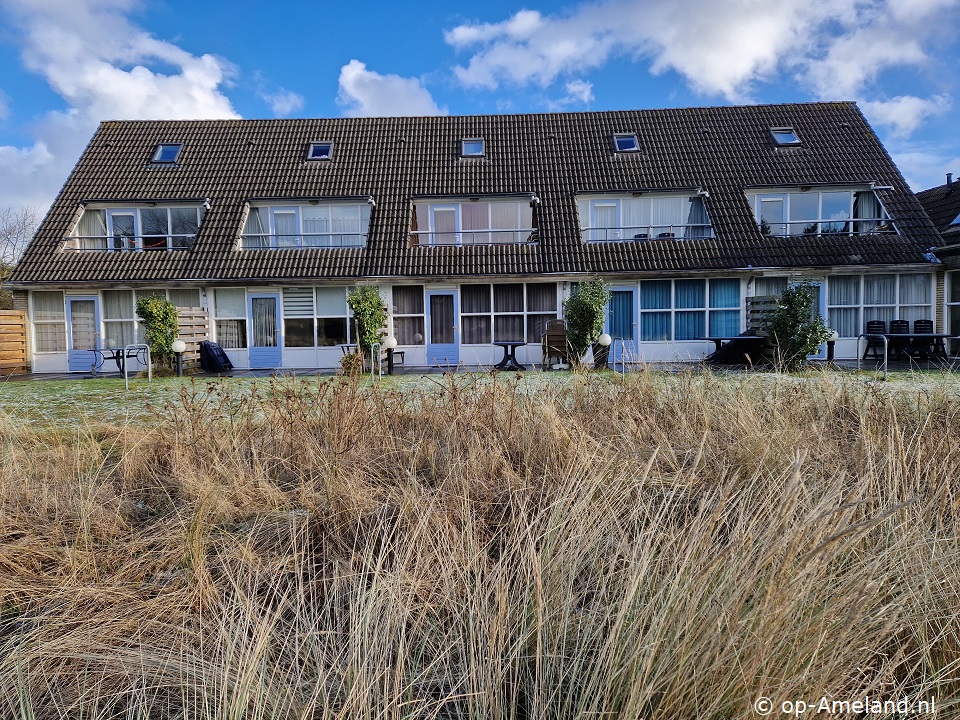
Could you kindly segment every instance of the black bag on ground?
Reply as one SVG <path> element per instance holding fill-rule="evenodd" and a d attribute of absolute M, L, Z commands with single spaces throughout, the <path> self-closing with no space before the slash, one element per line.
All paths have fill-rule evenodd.
<path fill-rule="evenodd" d="M 214 372 L 216 373 L 225 372 L 233 369 L 233 365 L 226 353 L 217 343 L 210 341 L 200 341 L 200 358 L 202 369 L 207 372 Z"/>

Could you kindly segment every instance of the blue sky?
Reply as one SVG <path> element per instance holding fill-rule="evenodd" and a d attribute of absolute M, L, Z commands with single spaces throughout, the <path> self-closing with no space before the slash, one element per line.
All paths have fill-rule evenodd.
<path fill-rule="evenodd" d="M 599 0 L 563 3 L 490 1 L 472 5 L 426 0 L 417 3 L 139 0 L 0 0 L 0 207 L 32 206 L 45 212 L 99 122 L 107 119 L 459 114 L 597 110 L 856 99 L 915 191 L 943 183 L 945 172 L 960 173 L 960 0 Z"/>

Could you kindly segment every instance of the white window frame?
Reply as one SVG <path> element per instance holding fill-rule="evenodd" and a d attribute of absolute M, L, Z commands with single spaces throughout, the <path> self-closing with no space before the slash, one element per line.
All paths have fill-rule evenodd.
<path fill-rule="evenodd" d="M 247 295 L 245 287 L 217 287 L 212 290 L 213 294 L 212 302 L 213 328 L 217 341 L 224 349 L 247 350 L 249 346 L 248 334 L 249 332 L 247 313 Z M 223 290 L 238 290 L 243 292 L 244 298 L 244 312 L 240 315 L 219 315 L 216 300 L 216 293 Z M 243 321 L 243 333 L 238 333 L 238 337 L 242 344 L 236 347 L 226 345 L 220 335 L 218 322 L 222 320 L 225 321 Z"/>
<path fill-rule="evenodd" d="M 691 214 L 688 210 L 677 218 L 678 222 L 670 225 L 656 225 L 652 224 L 655 207 L 654 203 L 661 202 L 667 203 L 685 200 L 689 202 L 697 201 L 703 203 L 703 193 L 685 192 L 660 192 L 600 195 L 585 193 L 577 195 L 578 216 L 581 227 L 581 239 L 586 243 L 621 242 L 640 242 L 669 239 L 683 240 L 713 237 L 713 227 L 704 203 L 703 208 L 707 222 L 702 224 L 687 224 Z M 644 226 L 627 226 L 623 219 L 627 212 L 624 208 L 624 202 L 641 198 L 651 203 L 651 214 L 650 223 Z M 597 218 L 597 207 L 616 207 L 616 227 L 599 226 Z M 700 228 L 701 235 L 693 235 L 694 228 Z M 586 215 L 587 225 L 583 224 Z"/>
<path fill-rule="evenodd" d="M 856 230 L 857 223 L 874 221 L 880 224 L 888 224 L 893 227 L 886 209 L 874 192 L 874 197 L 880 209 L 878 218 L 855 217 L 854 211 L 857 193 L 873 192 L 872 188 L 865 186 L 822 186 L 803 191 L 795 188 L 752 189 L 746 193 L 747 200 L 756 221 L 760 226 L 763 215 L 763 203 L 782 202 L 781 220 L 776 223 L 770 223 L 772 237 L 797 237 L 807 235 L 851 235 L 862 234 Z M 848 217 L 844 219 L 823 218 L 824 194 L 841 193 L 849 193 Z M 798 220 L 791 220 L 791 197 L 817 195 L 817 218 Z M 849 225 L 849 229 L 845 231 L 825 231 L 824 226 L 842 223 Z M 816 233 L 803 233 L 803 224 L 817 224 Z M 773 231 L 775 226 L 781 227 L 782 231 L 778 233 Z M 791 231 L 794 226 L 799 227 L 801 231 L 795 232 Z"/>
<path fill-rule="evenodd" d="M 638 137 L 636 133 L 616 133 L 614 136 L 614 148 L 617 153 L 635 153 L 640 151 L 640 147 Z M 621 147 L 621 141 L 628 141 L 629 147 Z"/>
<path fill-rule="evenodd" d="M 860 277 L 859 300 L 858 305 L 841 305 L 830 303 L 830 284 L 832 276 L 827 276 L 826 280 L 827 284 L 825 300 L 826 304 L 826 320 L 828 324 L 832 323 L 831 310 L 838 309 L 856 309 L 858 333 L 865 332 L 866 324 L 866 309 L 871 308 L 888 309 L 892 311 L 892 319 L 901 319 L 905 308 L 923 309 L 928 311 L 929 318 L 935 321 L 936 289 L 934 275 L 929 273 L 907 273 L 885 272 L 875 275 L 890 275 L 895 277 L 893 303 L 878 304 L 866 302 L 866 282 L 867 274 L 859 273 L 841 273 L 837 275 L 847 277 L 852 275 Z M 920 304 L 901 302 L 901 277 L 913 277 L 918 275 L 928 276 L 929 280 L 929 302 Z M 855 336 L 840 336 L 845 338 Z"/>
<path fill-rule="evenodd" d="M 426 327 L 426 305 L 425 286 L 422 284 L 412 284 L 410 285 L 396 285 L 391 287 L 391 303 L 393 322 L 394 337 L 397 337 L 396 328 L 396 320 L 403 318 L 419 318 L 421 321 L 420 342 L 412 345 L 408 343 L 400 343 L 405 347 L 417 347 L 425 345 L 425 333 L 422 329 Z M 417 313 L 397 312 L 394 300 L 394 294 L 398 288 L 415 288 L 420 288 L 421 296 L 421 311 Z"/>
<path fill-rule="evenodd" d="M 460 304 L 457 309 L 460 317 L 461 329 L 465 318 L 487 318 L 490 335 L 490 339 L 481 343 L 472 343 L 462 342 L 463 345 L 474 347 L 486 346 L 498 341 L 496 334 L 496 317 L 523 317 L 523 337 L 526 342 L 539 342 L 539 338 L 534 341 L 530 340 L 530 316 L 549 316 L 551 311 L 535 310 L 530 309 L 528 285 L 554 285 L 556 293 L 553 315 L 552 319 L 561 318 L 560 283 L 543 282 L 502 283 L 520 285 L 522 289 L 523 306 L 521 310 L 501 311 L 496 310 L 494 283 L 468 283 L 460 285 Z M 463 288 L 476 285 L 486 286 L 489 290 L 489 312 L 463 312 Z"/>
<path fill-rule="evenodd" d="M 159 143 L 156 147 L 151 159 L 151 163 L 164 164 L 174 164 L 178 161 L 183 148 L 183 143 Z M 162 159 L 167 148 L 176 148 L 176 151 L 171 159 Z"/>
<path fill-rule="evenodd" d="M 694 338 L 676 339 L 676 315 L 681 314 L 701 313 L 706 336 L 713 336 L 717 335 L 712 326 L 714 312 L 736 312 L 738 316 L 738 326 L 742 331 L 744 319 L 744 282 L 735 276 L 721 277 L 699 278 L 694 277 L 669 279 L 663 278 L 639 281 L 637 285 L 637 337 L 639 343 L 690 342 L 702 342 Z M 641 295 L 643 282 L 665 282 L 670 282 L 670 308 L 643 308 Z M 682 308 L 677 307 L 677 281 L 703 281 L 704 306 L 695 308 L 688 307 Z M 711 283 L 721 281 L 736 281 L 738 285 L 739 300 L 736 307 L 726 306 L 712 306 L 711 301 Z M 643 314 L 664 314 L 669 314 L 669 337 L 665 339 L 643 340 Z"/>
<path fill-rule="evenodd" d="M 65 294 L 63 291 L 51 290 L 31 291 L 29 298 L 30 319 L 33 326 L 33 332 L 32 337 L 35 338 L 41 337 L 37 331 L 38 326 L 43 327 L 54 326 L 58 328 L 61 334 L 59 338 L 61 341 L 62 349 L 49 350 L 42 350 L 38 349 L 36 341 L 34 343 L 33 352 L 36 354 L 43 354 L 45 355 L 66 353 L 68 351 L 67 340 L 67 319 Z M 36 314 L 34 297 L 37 292 L 54 293 L 60 294 L 62 315 L 59 319 L 53 320 L 36 320 Z"/>
<path fill-rule="evenodd" d="M 461 157 L 468 158 L 474 158 L 485 157 L 485 139 L 481 137 L 469 137 L 461 139 Z M 472 144 L 479 145 L 479 151 L 468 151 L 468 147 Z"/>
<path fill-rule="evenodd" d="M 247 233 L 247 220 L 241 233 L 238 249 L 247 250 L 351 248 L 365 247 L 369 234 L 371 218 L 371 201 L 320 201 L 309 205 L 273 204 L 266 203 L 250 205 L 250 213 L 256 212 L 265 224 L 262 233 Z M 357 226 L 355 231 L 333 231 L 333 210 L 338 207 L 349 207 L 357 210 Z M 304 228 L 304 212 L 307 208 L 326 210 L 328 231 L 324 233 L 305 233 Z M 282 238 L 277 236 L 276 214 L 292 214 L 295 218 L 295 232 Z M 342 238 L 358 238 L 360 242 L 345 244 Z M 334 244 L 334 238 L 341 238 L 340 244 Z"/>
<path fill-rule="evenodd" d="M 783 126 L 781 127 L 771 127 L 770 132 L 775 143 L 779 146 L 798 146 L 802 144 L 800 136 L 792 126 Z"/>
<path fill-rule="evenodd" d="M 334 151 L 334 141 L 310 141 L 307 153 L 307 160 L 312 161 L 328 161 L 332 160 Z M 320 154 L 316 153 L 326 146 L 326 153 Z"/>

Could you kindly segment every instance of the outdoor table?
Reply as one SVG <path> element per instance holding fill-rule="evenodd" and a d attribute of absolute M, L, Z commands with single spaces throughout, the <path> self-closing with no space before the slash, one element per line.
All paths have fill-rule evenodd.
<path fill-rule="evenodd" d="M 696 339 L 701 340 L 708 340 L 714 342 L 716 349 L 716 353 L 720 350 L 723 343 L 738 340 L 756 340 L 767 339 L 762 336 L 752 335 L 737 335 L 739 336 L 709 337 L 701 337 Z"/>
<path fill-rule="evenodd" d="M 94 367 L 98 372 L 105 361 L 112 360 L 115 362 L 119 372 L 123 373 L 126 359 L 131 359 L 135 358 L 144 362 L 145 354 L 143 348 L 131 348 L 118 347 L 116 348 L 101 348 L 92 350 L 95 356 Z"/>
<path fill-rule="evenodd" d="M 527 344 L 526 342 L 503 341 L 492 343 L 495 345 L 503 348 L 504 352 L 504 356 L 502 360 L 493 367 L 499 370 L 526 370 L 525 366 L 519 363 L 516 359 L 516 349 Z"/>

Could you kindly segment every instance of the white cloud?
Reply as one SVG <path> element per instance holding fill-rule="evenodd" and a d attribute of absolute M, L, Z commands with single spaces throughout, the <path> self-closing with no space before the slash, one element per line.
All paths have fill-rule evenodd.
<path fill-rule="evenodd" d="M 339 79 L 339 90 L 338 101 L 344 108 L 346 116 L 409 116 L 446 114 L 446 109 L 439 108 L 428 91 L 417 78 L 406 78 L 396 75 L 384 75 L 368 70 L 363 62 L 353 59 L 349 63 L 341 68 Z"/>
<path fill-rule="evenodd" d="M 9 115 L 9 107 L 8 105 L 9 99 L 4 92 L 0 88 L 0 120 L 6 119 Z"/>
<path fill-rule="evenodd" d="M 581 80 L 574 80 L 566 83 L 565 88 L 567 92 L 567 96 L 565 99 L 572 103 L 577 102 L 585 105 L 590 103 L 594 98 L 592 90 L 593 86 L 592 83 Z"/>
<path fill-rule="evenodd" d="M 36 126 L 36 141 L 31 148 L 0 147 L 0 164 L 3 168 L 0 190 L 4 205 L 48 205 L 100 120 L 111 119 L 173 119 L 238 117 L 231 104 L 220 89 L 235 71 L 226 60 L 210 55 L 195 56 L 173 44 L 158 40 L 126 19 L 126 14 L 138 4 L 133 0 L 72 0 L 68 4 L 55 0 L 0 0 L 7 22 L 17 28 L 24 66 L 43 77 L 71 108 L 63 113 L 52 113 Z"/>
<path fill-rule="evenodd" d="M 275 93 L 261 92 L 257 95 L 270 106 L 275 117 L 287 117 L 303 109 L 305 102 L 304 97 L 297 93 L 283 89 L 285 88 L 279 88 Z"/>
<path fill-rule="evenodd" d="M 941 185 L 946 182 L 946 173 L 952 173 L 955 179 L 960 178 L 960 153 L 956 147 L 944 152 L 944 148 L 910 144 L 905 144 L 901 147 L 897 142 L 890 143 L 891 155 L 910 187 L 916 192 Z"/>
<path fill-rule="evenodd" d="M 945 114 L 951 109 L 952 104 L 949 96 L 937 95 L 929 98 L 921 98 L 913 96 L 900 96 L 887 100 L 862 102 L 863 112 L 873 124 L 890 127 L 894 136 L 899 137 L 909 136 L 929 117 Z"/>
<path fill-rule="evenodd" d="M 599 68 L 618 55 L 648 62 L 652 73 L 677 71 L 695 91 L 722 96 L 731 101 L 747 101 L 755 85 L 789 69 L 821 98 L 861 98 L 884 68 L 923 67 L 928 61 L 925 45 L 953 18 L 960 0 L 834 0 L 830 3 L 801 0 L 686 0 L 604 0 L 579 5 L 569 14 L 546 15 L 524 10 L 499 23 L 463 24 L 445 33 L 445 40 L 458 51 L 472 53 L 466 63 L 455 68 L 454 73 L 463 85 L 494 90 L 504 84 L 548 86 L 567 76 Z"/>

